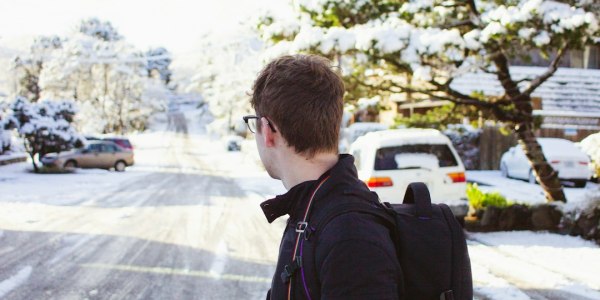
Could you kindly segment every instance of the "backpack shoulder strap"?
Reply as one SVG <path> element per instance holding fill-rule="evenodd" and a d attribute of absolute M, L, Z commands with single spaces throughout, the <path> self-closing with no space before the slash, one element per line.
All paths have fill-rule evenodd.
<path fill-rule="evenodd" d="M 313 233 L 320 234 L 329 223 L 337 217 L 348 213 L 357 212 L 376 216 L 389 230 L 394 243 L 397 244 L 398 237 L 396 223 L 393 210 L 385 206 L 379 202 L 378 197 L 375 193 L 354 188 L 343 189 L 342 193 L 337 192 L 329 195 L 334 201 L 332 201 L 318 210 L 313 211 L 308 221 L 310 223 L 303 235 L 304 240 L 308 243 L 302 243 L 304 248 L 304 253 L 310 253 L 311 257 L 307 257 L 304 267 L 309 267 L 309 269 L 301 273 L 303 283 L 307 286 L 319 286 L 319 281 L 314 258 L 317 244 L 316 239 L 309 241 Z M 404 286 L 401 281 L 399 287 L 403 292 Z M 306 295 L 310 294 L 307 289 Z M 399 295 L 403 295 L 402 291 Z"/>
<path fill-rule="evenodd" d="M 390 209 L 380 203 L 376 194 L 372 192 L 349 188 L 350 189 L 344 189 L 342 193 L 334 196 L 336 199 L 319 210 L 314 212 L 310 217 L 311 229 L 320 230 L 324 228 L 335 218 L 342 215 L 353 212 L 358 212 L 373 215 L 384 221 L 384 224 L 391 229 L 395 229 L 395 220 Z"/>

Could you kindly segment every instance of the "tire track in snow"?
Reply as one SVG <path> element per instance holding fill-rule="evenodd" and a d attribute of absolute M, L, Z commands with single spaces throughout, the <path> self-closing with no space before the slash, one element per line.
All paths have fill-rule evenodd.
<path fill-rule="evenodd" d="M 2 298 L 7 294 L 27 281 L 30 276 L 32 272 L 32 266 L 26 266 L 19 271 L 14 275 L 4 281 L 0 282 L 0 298 Z"/>

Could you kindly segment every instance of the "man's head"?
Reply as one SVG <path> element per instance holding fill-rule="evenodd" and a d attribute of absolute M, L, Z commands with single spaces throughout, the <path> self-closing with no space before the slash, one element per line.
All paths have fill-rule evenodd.
<path fill-rule="evenodd" d="M 340 125 L 343 112 L 343 102 L 344 86 L 341 77 L 333 71 L 329 60 L 322 57 L 310 55 L 282 56 L 269 63 L 259 74 L 254 84 L 251 103 L 257 115 L 264 118 L 262 122 L 270 122 L 270 127 L 274 126 L 290 147 L 294 149 L 296 153 L 310 159 L 317 153 L 337 153 Z M 260 134 L 263 123 L 259 121 L 257 131 Z"/>

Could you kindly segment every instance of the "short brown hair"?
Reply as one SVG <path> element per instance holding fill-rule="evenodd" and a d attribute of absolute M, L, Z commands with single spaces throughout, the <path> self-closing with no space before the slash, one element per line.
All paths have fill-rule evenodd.
<path fill-rule="evenodd" d="M 337 152 L 341 120 L 343 112 L 343 105 L 344 85 L 340 75 L 333 70 L 329 60 L 320 56 L 310 55 L 296 55 L 292 56 L 284 56 L 274 60 L 264 67 L 254 83 L 251 103 L 257 114 L 262 117 L 266 117 L 277 126 L 283 136 L 290 146 L 294 147 L 296 152 L 304 154 L 311 158 L 315 153 L 328 152 Z"/>

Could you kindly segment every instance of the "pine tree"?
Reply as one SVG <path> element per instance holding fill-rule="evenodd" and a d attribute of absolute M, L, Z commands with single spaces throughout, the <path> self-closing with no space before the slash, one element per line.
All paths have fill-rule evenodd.
<path fill-rule="evenodd" d="M 152 77 L 153 72 L 157 72 L 161 80 L 167 85 L 170 83 L 172 74 L 171 70 L 169 68 L 172 61 L 171 56 L 167 49 L 161 47 L 151 49 L 146 52 L 148 77 Z"/>

